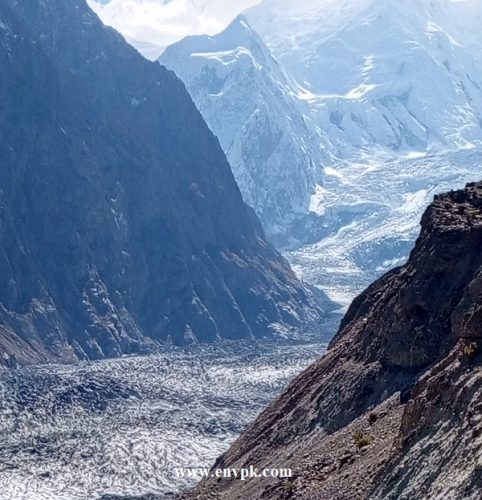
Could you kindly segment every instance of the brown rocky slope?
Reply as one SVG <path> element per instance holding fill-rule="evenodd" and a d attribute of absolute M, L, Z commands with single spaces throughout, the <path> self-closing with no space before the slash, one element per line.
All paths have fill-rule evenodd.
<path fill-rule="evenodd" d="M 253 467 L 291 467 L 294 477 L 287 479 L 254 479 L 243 481 L 210 478 L 182 498 L 205 499 L 308 499 L 312 500 L 373 499 L 480 499 L 482 495 L 482 187 L 481 183 L 468 185 L 464 190 L 437 196 L 422 219 L 422 232 L 407 264 L 385 275 L 354 301 L 325 357 L 298 377 L 281 397 L 272 403 L 245 434 L 217 461 L 215 468 Z"/>

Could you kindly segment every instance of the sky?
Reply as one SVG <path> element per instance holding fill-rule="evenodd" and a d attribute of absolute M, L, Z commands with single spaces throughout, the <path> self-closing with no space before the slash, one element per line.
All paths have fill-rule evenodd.
<path fill-rule="evenodd" d="M 134 42 L 137 47 L 146 57 L 153 58 L 159 55 L 165 47 L 189 35 L 196 34 L 215 34 L 223 30 L 236 16 L 249 7 L 258 4 L 261 0 L 93 0 L 88 0 L 89 4 L 106 25 L 112 26 L 122 33 L 130 42 Z"/>

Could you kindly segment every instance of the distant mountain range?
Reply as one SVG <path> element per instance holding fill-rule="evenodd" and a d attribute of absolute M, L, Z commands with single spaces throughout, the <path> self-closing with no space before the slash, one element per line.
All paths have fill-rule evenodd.
<path fill-rule="evenodd" d="M 146 61 L 113 30 L 105 27 L 83 0 L 19 2 L 8 0 L 0 3 L 0 103 L 0 276 L 0 365 L 51 360 L 66 362 L 82 358 L 92 359 L 149 351 L 161 343 L 181 344 L 222 339 L 253 339 L 285 334 L 295 327 L 299 331 L 315 324 L 323 313 L 315 296 L 300 284 L 285 260 L 269 245 L 254 212 L 245 205 L 220 145 L 211 133 L 177 77 L 158 64 Z"/>

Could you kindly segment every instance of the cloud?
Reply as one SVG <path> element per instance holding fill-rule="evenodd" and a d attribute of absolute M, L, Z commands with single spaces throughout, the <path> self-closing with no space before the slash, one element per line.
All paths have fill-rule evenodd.
<path fill-rule="evenodd" d="M 167 46 L 186 36 L 194 34 L 215 34 L 223 30 L 229 23 L 235 17 L 245 9 L 260 2 L 260 0 L 114 0 L 108 1 L 88 0 L 89 5 L 107 25 L 112 26 L 123 34 L 126 38 L 132 42 L 148 57 L 155 57 Z"/>

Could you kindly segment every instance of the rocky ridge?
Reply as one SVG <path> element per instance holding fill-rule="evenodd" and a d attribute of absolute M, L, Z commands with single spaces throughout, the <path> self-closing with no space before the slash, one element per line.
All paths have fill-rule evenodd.
<path fill-rule="evenodd" d="M 208 479 L 182 498 L 217 499 L 315 499 L 319 500 L 374 499 L 479 499 L 482 490 L 482 293 L 482 188 L 481 184 L 470 184 L 463 190 L 437 196 L 423 217 L 421 234 L 407 264 L 390 272 L 375 283 L 354 301 L 326 355 L 296 379 L 282 396 L 271 404 L 247 431 L 215 464 L 215 468 L 253 467 L 292 467 L 293 478 L 238 481 Z"/>

